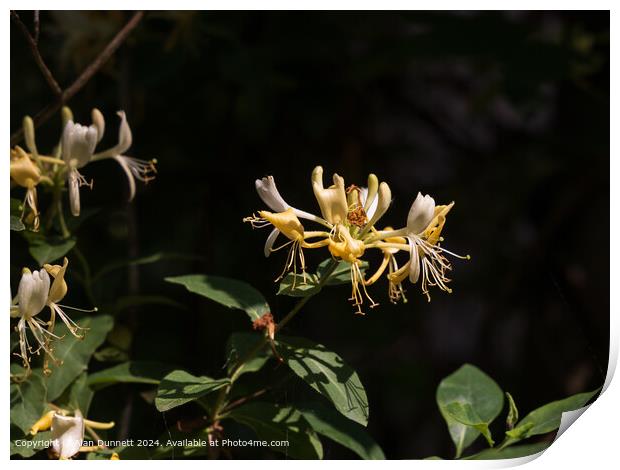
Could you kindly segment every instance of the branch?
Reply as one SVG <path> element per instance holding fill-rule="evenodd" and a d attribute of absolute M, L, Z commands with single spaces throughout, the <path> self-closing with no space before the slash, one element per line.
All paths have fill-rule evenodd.
<path fill-rule="evenodd" d="M 62 90 L 58 83 L 53 76 L 42 57 L 38 48 L 39 20 L 38 10 L 35 14 L 35 36 L 33 37 L 26 26 L 21 20 L 19 16 L 15 11 L 11 10 L 11 19 L 17 24 L 26 40 L 35 61 L 46 81 L 56 96 L 60 96 L 62 94 Z"/>
<path fill-rule="evenodd" d="M 116 35 L 93 62 L 86 68 L 70 86 L 61 92 L 56 100 L 39 111 L 33 118 L 35 128 L 47 121 L 55 112 L 83 88 L 86 84 L 99 70 L 122 44 L 144 16 L 144 12 L 138 10 L 127 23 Z M 10 145 L 14 146 L 23 138 L 23 128 L 11 135 Z"/>

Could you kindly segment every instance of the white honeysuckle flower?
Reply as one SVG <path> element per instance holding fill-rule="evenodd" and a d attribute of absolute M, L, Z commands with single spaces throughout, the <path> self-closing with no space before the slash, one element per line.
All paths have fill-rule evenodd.
<path fill-rule="evenodd" d="M 50 287 L 50 278 L 47 271 L 43 270 L 31 272 L 28 268 L 24 268 L 18 287 L 16 311 L 20 317 L 27 319 L 31 319 L 40 313 L 46 305 Z"/>
<path fill-rule="evenodd" d="M 52 419 L 51 429 L 52 447 L 55 454 L 62 460 L 69 459 L 78 453 L 83 442 L 85 425 L 83 417 L 80 411 L 76 410 L 73 417 L 56 413 Z"/>
<path fill-rule="evenodd" d="M 126 174 L 129 186 L 129 201 L 132 201 L 136 192 L 135 178 L 145 183 L 147 183 L 154 178 L 153 174 L 157 172 L 155 166 L 157 160 L 143 160 L 123 155 L 132 146 L 132 133 L 124 111 L 118 111 L 117 113 L 121 120 L 119 131 L 118 143 L 109 149 L 103 151 L 94 155 L 91 161 L 96 161 L 108 158 L 116 160 Z"/>
<path fill-rule="evenodd" d="M 81 328 L 64 312 L 59 303 L 67 293 L 68 288 L 64 278 L 69 261 L 64 257 L 63 266 L 45 264 L 42 270 L 32 272 L 27 268 L 23 268 L 17 294 L 10 308 L 11 317 L 20 318 L 16 329 L 19 335 L 20 355 L 26 368 L 30 368 L 30 355 L 37 354 L 42 348 L 53 360 L 54 358 L 50 345 L 51 339 L 60 339 L 53 331 L 55 323 L 55 315 L 59 316 L 73 335 L 78 338 L 84 338 L 78 332 Z M 46 306 L 50 308 L 51 318 L 48 323 L 42 320 L 37 316 Z M 39 346 L 34 350 L 29 343 L 27 333 L 28 328 Z"/>
<path fill-rule="evenodd" d="M 420 234 L 426 228 L 433 218 L 435 206 L 435 201 L 431 196 L 427 195 L 423 196 L 419 191 L 418 194 L 411 206 L 407 220 L 407 231 L 409 236 Z"/>
<path fill-rule="evenodd" d="M 36 316 L 47 306 L 50 287 L 50 278 L 48 273 L 45 269 L 32 271 L 24 267 L 18 287 L 17 295 L 13 301 L 10 310 L 11 317 L 20 318 L 16 328 L 19 336 L 20 355 L 26 368 L 30 367 L 29 354 L 36 354 L 41 348 L 50 354 L 49 339 L 55 335 L 43 327 L 48 325 Z M 39 347 L 33 350 L 29 343 L 27 334 L 29 328 Z"/>

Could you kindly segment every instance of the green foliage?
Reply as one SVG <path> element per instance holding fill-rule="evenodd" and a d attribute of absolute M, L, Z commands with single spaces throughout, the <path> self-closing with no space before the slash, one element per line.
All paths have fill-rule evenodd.
<path fill-rule="evenodd" d="M 279 284 L 278 295 L 285 295 L 295 297 L 304 297 L 317 294 L 322 288 L 321 281 L 326 273 L 329 265 L 332 260 L 326 259 L 318 265 L 316 273 L 307 273 L 305 277 L 299 274 L 288 273 Z M 350 267 L 350 263 L 344 261 L 340 261 L 323 285 L 328 286 L 332 286 L 346 284 L 350 284 L 351 280 Z M 368 266 L 366 261 L 360 263 L 360 269 L 363 273 Z"/>
<path fill-rule="evenodd" d="M 473 365 L 465 364 L 455 372 L 442 380 L 437 389 L 437 403 L 457 449 L 456 458 L 461 457 L 462 452 L 474 441 L 479 434 L 483 434 L 491 448 L 463 458 L 468 459 L 504 459 L 520 457 L 540 452 L 549 446 L 549 442 L 530 443 L 516 446 L 512 445 L 533 436 L 552 432 L 559 427 L 563 412 L 574 410 L 583 406 L 597 394 L 600 389 L 571 396 L 562 400 L 554 401 L 536 409 L 517 422 L 519 414 L 515 401 L 511 394 L 506 392 L 508 408 L 506 419 L 506 437 L 500 446 L 493 448 L 494 443 L 489 430 L 489 425 L 499 414 L 503 407 L 503 392 L 493 380 Z"/>
<path fill-rule="evenodd" d="M 550 443 L 548 442 L 541 442 L 537 443 L 527 444 L 503 448 L 503 449 L 499 447 L 486 449 L 478 453 L 465 457 L 464 460 L 488 460 L 509 459 L 523 457 L 539 453 L 549 447 Z"/>
<path fill-rule="evenodd" d="M 197 274 L 164 278 L 168 282 L 183 285 L 191 292 L 202 296 L 219 303 L 229 308 L 244 310 L 252 320 L 256 320 L 266 313 L 270 311 L 269 306 L 263 296 L 255 288 L 244 282 L 232 279 L 216 276 L 212 276 Z"/>
<path fill-rule="evenodd" d="M 278 336 L 277 341 L 278 351 L 292 371 L 302 379 L 315 390 L 330 400 L 338 411 L 348 418 L 364 426 L 368 423 L 369 412 L 367 396 L 364 388 L 356 372 L 344 362 L 342 358 L 322 345 L 303 338 Z"/>
<path fill-rule="evenodd" d="M 48 400 L 47 391 L 43 378 L 36 375 L 31 375 L 27 380 L 17 383 L 11 383 L 10 388 L 10 399 L 11 403 L 10 414 L 11 423 L 18 427 L 23 432 L 22 436 L 28 433 L 33 424 L 41 417 L 46 408 Z M 15 372 L 23 373 L 23 371 L 18 371 L 18 368 L 14 366 Z"/>
<path fill-rule="evenodd" d="M 561 400 L 554 401 L 538 408 L 534 410 L 524 417 L 513 429 L 506 432 L 507 437 L 507 441 L 504 446 L 511 444 L 520 440 L 526 439 L 532 436 L 543 434 L 556 430 L 559 426 L 561 421 L 562 413 L 569 411 L 575 410 L 582 407 L 599 392 L 600 388 L 590 392 L 580 393 Z"/>
<path fill-rule="evenodd" d="M 57 360 L 62 361 L 60 365 L 55 365 L 50 361 L 51 374 L 45 380 L 48 396 L 48 400 L 53 401 L 60 396 L 69 385 L 83 372 L 87 370 L 88 362 L 95 351 L 105 340 L 107 334 L 113 327 L 113 318 L 107 315 L 88 317 L 80 321 L 81 326 L 88 329 L 83 339 L 78 339 L 71 334 L 64 324 L 58 326 L 58 336 L 64 336 L 62 340 L 56 342 L 54 353 Z"/>
<path fill-rule="evenodd" d="M 273 441 L 288 441 L 289 446 L 275 446 L 271 448 L 293 458 L 302 459 L 320 459 L 324 456 L 321 442 L 314 431 L 299 411 L 291 406 L 282 406 L 277 404 L 260 402 L 252 402 L 236 408 L 229 413 L 227 417 L 247 426 L 254 430 L 259 438 L 268 442 Z"/>
<path fill-rule="evenodd" d="M 10 230 L 15 231 L 21 231 L 25 230 L 25 227 L 21 220 L 21 216 L 23 208 L 23 203 L 19 200 L 14 198 L 10 198 Z"/>
<path fill-rule="evenodd" d="M 42 266 L 47 263 L 52 263 L 60 259 L 72 250 L 76 243 L 75 238 L 46 237 L 39 233 L 24 231 L 23 233 L 29 245 L 29 252 L 39 265 Z"/>
<path fill-rule="evenodd" d="M 303 416 L 310 425 L 317 433 L 330 439 L 351 450 L 363 459 L 374 460 L 380 460 L 385 459 L 382 449 L 379 446 L 368 433 L 364 427 L 350 420 L 343 417 L 343 415 L 319 402 L 310 402 L 299 408 Z"/>
<path fill-rule="evenodd" d="M 155 400 L 155 405 L 158 411 L 166 411 L 198 399 L 229 384 L 229 379 L 214 379 L 205 376 L 197 377 L 181 370 L 175 370 L 164 377 L 160 382 Z"/>
<path fill-rule="evenodd" d="M 503 405 L 503 392 L 491 378 L 473 365 L 465 364 L 455 372 L 441 381 L 437 390 L 436 400 L 442 415 L 447 424 L 452 439 L 456 447 L 456 458 L 460 457 L 464 449 L 471 445 L 480 434 L 484 434 L 488 441 L 492 443 L 488 426 L 501 412 Z"/>
<path fill-rule="evenodd" d="M 161 363 L 146 361 L 129 361 L 97 372 L 89 375 L 88 380 L 88 384 L 93 388 L 97 390 L 112 385 L 122 383 L 132 383 L 157 385 L 166 374 L 171 371 L 172 367 Z"/>
<path fill-rule="evenodd" d="M 263 341 L 264 336 L 257 333 L 245 332 L 236 332 L 230 336 L 226 346 L 227 368 L 229 375 L 233 370 L 248 353 L 255 349 L 259 343 Z M 259 371 L 271 357 L 271 352 L 266 343 L 252 358 L 244 362 L 240 365 L 240 369 L 236 373 L 237 377 L 245 373 Z"/>

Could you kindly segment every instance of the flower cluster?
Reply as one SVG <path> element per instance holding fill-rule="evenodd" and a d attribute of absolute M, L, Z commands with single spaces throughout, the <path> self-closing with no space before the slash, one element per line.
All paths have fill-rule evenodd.
<path fill-rule="evenodd" d="M 62 135 L 51 156 L 40 154 L 37 148 L 33 120 L 29 117 L 24 118 L 23 125 L 26 151 L 20 145 L 10 150 L 10 174 L 12 183 L 26 189 L 22 221 L 34 231 L 39 229 L 39 211 L 37 199 L 37 185 L 42 184 L 55 187 L 67 185 L 71 212 L 75 216 L 79 216 L 81 211 L 80 198 L 80 186 L 92 187 L 92 181 L 88 182 L 80 172 L 89 163 L 110 158 L 117 161 L 126 174 L 129 183 L 130 201 L 135 196 L 135 179 L 147 182 L 154 178 L 156 160 L 145 161 L 123 155 L 132 145 L 132 134 L 124 112 L 117 112 L 121 120 L 117 145 L 99 152 L 95 151 L 98 143 L 102 140 L 105 128 L 105 119 L 98 109 L 91 110 L 92 124 L 88 126 L 74 122 L 72 112 L 66 106 L 62 112 L 64 122 Z"/>
<path fill-rule="evenodd" d="M 63 266 L 45 264 L 41 270 L 30 271 L 27 267 L 23 269 L 16 297 L 11 301 L 10 314 L 12 318 L 19 318 L 16 329 L 19 335 L 19 343 L 20 351 L 17 355 L 22 358 L 25 369 L 30 370 L 30 356 L 43 350 L 47 356 L 56 362 L 53 352 L 53 341 L 62 339 L 54 333 L 57 314 L 72 335 L 79 339 L 83 338 L 83 328 L 70 319 L 63 309 L 70 308 L 59 303 L 67 293 L 68 287 L 64 278 L 69 261 L 64 257 Z M 40 315 L 44 308 L 49 306 L 50 316 L 48 321 L 44 321 Z M 36 343 L 35 347 L 31 346 L 28 337 L 28 329 Z"/>
<path fill-rule="evenodd" d="M 430 301 L 429 287 L 435 286 L 450 293 L 448 274 L 452 267 L 446 255 L 469 260 L 469 256 L 456 255 L 441 246 L 442 239 L 441 234 L 447 215 L 455 203 L 436 205 L 433 198 L 419 193 L 411 206 L 405 226 L 396 230 L 388 226 L 378 230 L 377 224 L 391 204 L 391 190 L 387 183 L 379 181 L 376 175 L 370 173 L 366 187 L 345 186 L 344 179 L 337 174 L 333 174 L 333 185 L 324 187 L 322 166 L 317 166 L 313 171 L 311 181 L 314 194 L 320 209 L 321 217 L 290 206 L 281 196 L 271 175 L 256 181 L 256 189 L 261 199 L 272 211 L 264 210 L 244 219 L 255 227 L 273 226 L 263 249 L 266 256 L 285 247 L 290 247 L 282 274 L 278 280 L 291 270 L 296 275 L 299 267 L 306 283 L 306 268 L 303 250 L 326 247 L 333 258 L 350 264 L 352 291 L 350 300 L 357 309 L 356 313 L 363 314 L 362 307 L 365 298 L 369 300 L 371 308 L 377 305 L 367 292 L 367 286 L 374 284 L 385 272 L 388 281 L 389 297 L 392 302 L 406 301 L 402 284 L 407 278 L 413 285 L 420 281 L 422 291 Z M 367 278 L 361 267 L 364 255 L 368 249 L 382 250 L 383 260 L 375 273 Z M 322 226 L 324 230 L 306 231 L 300 219 L 310 220 Z M 406 253 L 408 259 L 400 265 L 395 256 L 400 252 Z M 289 240 L 283 244 L 273 248 L 280 233 Z"/>

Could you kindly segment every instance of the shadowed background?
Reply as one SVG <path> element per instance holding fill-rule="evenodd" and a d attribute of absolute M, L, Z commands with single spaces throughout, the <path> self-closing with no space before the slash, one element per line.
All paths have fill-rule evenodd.
<path fill-rule="evenodd" d="M 104 146 L 116 141 L 116 110 L 125 109 L 135 137 L 130 156 L 158 159 L 158 177 L 127 206 L 128 187 L 120 168 L 112 162 L 92 163 L 82 172 L 96 184 L 81 194 L 87 220 L 78 230 L 78 248 L 95 272 L 113 260 L 132 259 L 157 253 L 198 255 L 131 267 L 100 278 L 94 287 L 93 299 L 104 313 L 113 313 L 127 338 L 129 357 L 173 363 L 197 374 L 221 376 L 227 335 L 250 326 L 243 313 L 227 310 L 162 281 L 167 276 L 199 272 L 243 279 L 265 293 L 278 320 L 290 309 L 294 300 L 275 296 L 275 280 L 285 259 L 282 252 L 265 259 L 261 253 L 268 230 L 253 230 L 241 219 L 264 206 L 254 191 L 254 179 L 273 174 L 284 199 L 297 208 L 318 212 L 309 181 L 313 166 L 322 164 L 327 177 L 337 171 L 350 184 L 364 185 L 370 171 L 392 187 L 393 203 L 382 223 L 400 228 L 418 191 L 431 194 L 438 203 L 456 202 L 444 229 L 445 248 L 473 257 L 471 261 L 454 260 L 452 295 L 435 290 L 429 304 L 417 286 L 406 286 L 409 303 L 394 306 L 388 302 L 386 282 L 372 286 L 371 294 L 381 305 L 363 316 L 353 315 L 347 286 L 325 289 L 285 330 L 317 340 L 341 355 L 357 371 L 369 394 L 370 432 L 390 458 L 452 457 L 453 445 L 434 401 L 439 380 L 467 361 L 479 366 L 514 396 L 521 411 L 601 385 L 607 369 L 609 301 L 609 16 L 607 12 L 321 13 L 150 12 L 97 76 L 70 103 L 78 122 L 89 123 L 90 107 L 98 107 L 108 120 Z M 41 52 L 61 85 L 69 84 L 129 19 L 128 12 L 41 12 Z M 116 420 L 118 437 L 156 438 L 176 417 L 165 418 L 143 399 L 149 388 L 118 386 L 95 395 L 92 419 Z M 19 127 L 23 114 L 33 114 L 53 99 L 17 27 L 11 25 L 11 132 Z M 19 235 L 12 232 L 11 266 L 14 282 L 22 265 L 34 266 Z M 49 149 L 61 133 L 58 117 L 38 129 L 39 148 Z M 164 296 L 172 300 L 123 309 L 117 299 L 138 295 Z M 71 305 L 88 305 L 89 299 L 69 269 Z M 291 380 L 280 400 L 291 401 L 308 386 Z M 352 457 L 346 449 L 325 441 L 325 458 Z M 306 254 L 311 268 L 327 256 L 325 252 Z M 280 457 L 267 451 L 252 451 L 248 457 Z M 80 273 L 84 267 L 73 261 L 71 268 Z M 93 371 L 111 364 L 94 362 Z M 31 13 L 20 13 L 27 23 Z"/>

